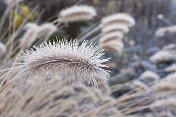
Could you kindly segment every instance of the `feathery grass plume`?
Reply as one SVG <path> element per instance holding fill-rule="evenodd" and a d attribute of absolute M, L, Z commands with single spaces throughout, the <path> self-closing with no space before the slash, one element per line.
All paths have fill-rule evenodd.
<path fill-rule="evenodd" d="M 59 17 L 61 21 L 62 22 L 66 22 L 66 23 L 70 22 L 81 21 L 89 20 L 96 16 L 97 15 L 96 11 L 92 6 L 84 5 L 76 5 L 71 7 L 70 7 L 61 11 L 59 15 Z"/>
<path fill-rule="evenodd" d="M 138 80 L 137 80 L 132 83 L 131 88 L 133 88 L 135 90 L 147 90 L 148 88 L 149 87 L 142 82 Z"/>
<path fill-rule="evenodd" d="M 110 51 L 117 52 L 119 55 L 121 53 L 124 47 L 124 45 L 122 41 L 118 41 L 115 40 L 111 41 L 105 43 L 101 43 L 99 48 L 102 49 L 104 49 L 106 51 Z"/>
<path fill-rule="evenodd" d="M 175 111 L 176 109 L 176 100 L 175 99 L 176 97 L 169 97 L 165 99 L 163 99 L 157 100 L 157 101 L 150 105 L 150 108 L 155 111 L 162 109 L 166 110 Z"/>
<path fill-rule="evenodd" d="M 172 54 L 170 51 L 164 50 L 160 50 L 162 51 L 159 51 L 152 56 L 150 57 L 150 61 L 154 63 L 167 62 L 172 61 L 176 59 L 176 55 Z"/>
<path fill-rule="evenodd" d="M 123 34 L 118 32 L 114 32 L 112 33 L 106 34 L 99 39 L 99 43 L 107 43 L 107 42 L 116 40 L 116 41 L 120 40 L 118 41 L 122 40 L 123 36 Z"/>
<path fill-rule="evenodd" d="M 176 73 L 174 73 L 167 76 L 167 77 L 163 79 L 158 83 L 157 83 L 151 87 L 152 89 L 152 91 L 160 93 L 163 93 L 171 91 L 175 91 L 176 89 L 176 84 L 175 86 L 176 82 Z"/>
<path fill-rule="evenodd" d="M 165 70 L 167 72 L 176 72 L 176 64 L 172 64 L 172 65 L 167 67 Z"/>
<path fill-rule="evenodd" d="M 163 50 L 171 50 L 176 49 L 176 44 L 172 43 L 163 47 Z"/>
<path fill-rule="evenodd" d="M 21 76 L 21 74 L 36 76 L 38 80 L 43 80 L 44 76 L 51 76 L 55 75 L 59 76 L 64 79 L 67 78 L 67 80 L 81 82 L 85 82 L 88 84 L 93 85 L 97 87 L 97 80 L 99 80 L 106 81 L 106 80 L 109 76 L 109 75 L 108 71 L 103 68 L 108 67 L 102 63 L 109 61 L 107 60 L 109 59 L 104 59 L 101 57 L 105 54 L 101 51 L 98 51 L 98 48 L 92 44 L 88 45 L 87 46 L 87 41 L 84 41 L 80 46 L 77 40 L 71 41 L 65 40 L 61 40 L 61 41 L 50 43 L 52 42 L 40 44 L 39 46 L 33 48 L 33 49 L 25 51 L 21 57 L 19 59 L 23 61 L 16 67 L 20 67 L 24 69 L 24 71 L 20 72 L 16 77 L 12 78 L 16 80 L 18 75 Z"/>
<path fill-rule="evenodd" d="M 158 81 L 160 77 L 159 76 L 159 75 L 151 71 L 148 70 L 144 72 L 140 77 L 140 79 L 147 81 L 152 82 Z"/>
<path fill-rule="evenodd" d="M 32 43 L 36 40 L 38 35 L 39 27 L 37 24 L 33 23 L 29 23 L 27 24 L 23 27 L 27 30 L 26 31 L 22 37 L 20 39 L 20 47 L 24 48 L 25 47 L 30 47 Z"/>
<path fill-rule="evenodd" d="M 7 49 L 5 45 L 4 44 L 0 42 L 0 54 L 4 54 L 5 53 Z"/>
<path fill-rule="evenodd" d="M 103 28 L 102 29 L 103 34 L 108 34 L 112 32 L 120 32 L 124 34 L 124 33 L 128 33 L 129 32 L 129 28 L 127 26 L 120 24 L 116 24 L 114 25 L 110 25 Z"/>
<path fill-rule="evenodd" d="M 44 35 L 48 35 L 49 36 L 57 30 L 57 27 L 51 23 L 47 23 L 43 24 L 39 27 L 38 36 Z"/>
<path fill-rule="evenodd" d="M 171 26 L 167 27 L 159 28 L 155 33 L 156 36 L 159 37 L 163 37 L 164 36 L 166 32 L 168 32 L 172 34 L 176 33 L 176 26 Z"/>
<path fill-rule="evenodd" d="M 127 27 L 131 27 L 135 25 L 135 21 L 134 18 L 127 14 L 123 13 L 116 13 L 118 14 L 113 14 L 102 19 L 102 23 L 103 27 L 111 25 L 118 24 L 126 25 Z"/>
<path fill-rule="evenodd" d="M 37 28 L 38 30 L 39 26 L 35 23 L 27 23 L 24 27 L 24 29 L 33 29 L 33 30 Z"/>

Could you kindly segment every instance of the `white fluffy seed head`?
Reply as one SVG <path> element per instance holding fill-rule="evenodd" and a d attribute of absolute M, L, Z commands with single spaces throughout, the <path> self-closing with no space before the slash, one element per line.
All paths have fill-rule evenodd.
<path fill-rule="evenodd" d="M 160 50 L 162 51 L 159 51 L 152 56 L 150 57 L 150 61 L 154 63 L 166 62 L 175 60 L 176 59 L 176 55 L 172 54 L 170 51 L 164 50 Z"/>
<path fill-rule="evenodd" d="M 114 25 L 110 25 L 102 28 L 102 32 L 105 34 L 106 34 L 113 32 L 117 32 L 126 33 L 130 30 L 129 29 L 127 26 L 120 24 L 116 24 Z"/>
<path fill-rule="evenodd" d="M 5 53 L 7 49 L 5 45 L 4 44 L 0 42 L 0 54 L 4 54 Z"/>
<path fill-rule="evenodd" d="M 25 30 L 26 28 L 26 31 L 22 37 L 21 36 L 20 43 L 20 47 L 24 48 L 25 47 L 30 47 L 33 42 L 37 39 L 38 33 L 40 28 L 39 27 L 36 23 L 27 23 L 24 27 Z"/>
<path fill-rule="evenodd" d="M 176 89 L 176 84 L 175 86 L 176 82 L 176 73 L 174 73 L 167 76 L 167 77 L 159 81 L 161 82 L 157 83 L 153 86 L 152 87 L 152 91 L 159 93 L 165 93 L 171 91 L 175 91 Z"/>
<path fill-rule="evenodd" d="M 114 40 L 118 41 L 122 40 L 123 36 L 123 34 L 119 32 L 115 32 L 107 34 L 103 35 L 99 40 L 99 43 L 105 43 L 111 41 L 116 41 Z"/>
<path fill-rule="evenodd" d="M 69 22 L 82 21 L 89 20 L 93 18 L 93 17 L 97 15 L 96 11 L 92 6 L 82 5 L 77 5 L 73 6 L 69 8 L 62 10 L 59 15 L 59 18 L 61 18 L 61 21 L 64 22 Z"/>
<path fill-rule="evenodd" d="M 147 90 L 148 88 L 149 87 L 142 82 L 138 80 L 137 80 L 132 83 L 131 88 L 133 88 L 135 90 Z"/>
<path fill-rule="evenodd" d="M 172 64 L 172 65 L 167 67 L 165 70 L 167 72 L 176 72 L 176 64 Z"/>
<path fill-rule="evenodd" d="M 20 38 L 20 47 L 22 48 L 26 47 L 30 47 L 33 42 L 37 39 L 38 33 L 38 29 L 27 29 L 23 36 Z"/>
<path fill-rule="evenodd" d="M 35 23 L 28 23 L 24 26 L 24 29 L 28 30 L 26 29 L 31 29 L 36 30 L 34 29 L 39 29 L 39 26 Z"/>
<path fill-rule="evenodd" d="M 152 104 L 150 106 L 151 109 L 154 110 L 158 110 L 163 109 L 167 110 L 174 111 L 176 110 L 176 102 L 175 97 L 168 97 L 170 98 L 158 100 Z"/>
<path fill-rule="evenodd" d="M 101 57 L 105 54 L 102 52 L 98 51 L 98 48 L 91 44 L 89 45 L 88 46 L 86 41 L 79 45 L 79 44 L 76 40 L 72 41 L 62 40 L 55 43 L 45 43 L 38 46 L 31 50 L 25 52 L 21 59 L 22 59 L 23 62 L 21 66 L 25 69 L 27 69 L 28 73 L 34 74 L 38 74 L 42 76 L 47 75 L 47 74 L 51 75 L 55 74 L 63 78 L 69 78 L 70 81 L 78 81 L 85 82 L 89 84 L 97 85 L 96 80 L 101 80 L 105 81 L 109 76 L 108 71 L 104 69 L 104 67 L 108 67 L 102 63 L 109 61 L 107 60 L 109 59 L 104 59 Z"/>
<path fill-rule="evenodd" d="M 135 21 L 133 17 L 127 14 L 123 13 L 116 13 L 118 14 L 114 14 L 106 17 L 102 19 L 102 25 L 105 26 L 111 25 L 118 24 L 126 25 L 127 27 L 131 27 L 135 25 Z"/>
<path fill-rule="evenodd" d="M 155 33 L 155 34 L 157 37 L 161 37 L 165 35 L 166 32 L 168 32 L 172 34 L 176 33 L 176 26 L 171 26 L 167 27 L 159 28 Z"/>
<path fill-rule="evenodd" d="M 148 70 L 149 71 L 145 71 L 140 77 L 140 79 L 145 80 L 150 82 L 154 82 L 159 80 L 159 75 L 153 72 Z"/>
<path fill-rule="evenodd" d="M 109 51 L 114 52 L 118 54 L 121 54 L 122 50 L 123 50 L 124 46 L 122 41 L 113 40 L 105 43 L 100 43 L 100 49 L 104 49 L 105 51 Z"/>
<path fill-rule="evenodd" d="M 172 43 L 170 44 L 169 44 L 163 47 L 162 49 L 165 50 L 172 50 L 176 49 L 176 44 Z"/>

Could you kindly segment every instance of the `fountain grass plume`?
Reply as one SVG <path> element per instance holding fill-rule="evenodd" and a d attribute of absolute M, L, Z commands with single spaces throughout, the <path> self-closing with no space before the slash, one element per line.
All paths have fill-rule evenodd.
<path fill-rule="evenodd" d="M 118 54 L 122 54 L 121 53 L 124 47 L 124 45 L 122 41 L 113 40 L 105 43 L 101 43 L 100 45 L 100 49 L 104 49 L 106 51 L 112 51 Z"/>
<path fill-rule="evenodd" d="M 102 56 L 104 55 L 103 51 L 99 51 L 97 47 L 93 44 L 87 45 L 87 41 L 83 41 L 80 45 L 77 40 L 70 41 L 66 40 L 59 40 L 61 41 L 50 43 L 52 42 L 40 44 L 39 46 L 35 46 L 31 49 L 24 52 L 22 54 L 19 58 L 22 61 L 18 63 L 16 67 L 23 69 L 23 70 L 8 82 L 11 82 L 15 79 L 19 79 L 18 78 L 23 75 L 30 76 L 34 76 L 39 80 L 44 80 L 44 78 L 51 76 L 56 75 L 62 78 L 62 79 L 66 79 L 72 82 L 75 81 L 89 84 L 98 87 L 97 81 L 100 80 L 106 81 L 106 80 L 109 76 L 109 75 L 108 71 L 103 68 L 108 67 L 102 63 L 109 61 L 107 60 L 109 59 L 103 59 Z"/>
<path fill-rule="evenodd" d="M 97 15 L 96 11 L 92 6 L 84 5 L 74 5 L 76 6 L 72 6 L 63 10 L 59 13 L 59 18 L 60 18 L 62 22 L 69 22 L 82 21 L 89 20 L 96 16 Z"/>
<path fill-rule="evenodd" d="M 133 17 L 127 14 L 123 13 L 116 13 L 118 14 L 113 14 L 106 17 L 102 19 L 102 25 L 105 27 L 111 25 L 117 24 L 126 25 L 127 27 L 131 27 L 135 25 L 135 21 Z"/>

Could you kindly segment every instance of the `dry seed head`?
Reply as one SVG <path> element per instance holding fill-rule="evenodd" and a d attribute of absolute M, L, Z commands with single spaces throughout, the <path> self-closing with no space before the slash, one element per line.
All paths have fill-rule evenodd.
<path fill-rule="evenodd" d="M 176 79 L 176 72 L 171 74 L 170 74 L 166 76 L 163 80 L 171 80 Z"/>
<path fill-rule="evenodd" d="M 170 98 L 158 100 L 152 104 L 151 103 L 150 108 L 153 110 L 157 110 L 161 108 L 162 108 L 166 110 L 171 110 L 175 111 L 176 109 L 176 102 L 175 97 L 168 97 Z"/>
<path fill-rule="evenodd" d="M 176 64 L 172 64 L 172 65 L 166 68 L 165 71 L 168 72 L 176 72 Z"/>
<path fill-rule="evenodd" d="M 176 82 L 166 81 L 168 82 L 161 82 L 157 84 L 152 87 L 152 91 L 160 93 L 165 93 L 171 91 L 176 90 L 176 87 L 174 83 L 176 83 Z"/>
<path fill-rule="evenodd" d="M 98 51 L 97 47 L 91 44 L 87 46 L 87 42 L 85 40 L 80 46 L 78 42 L 79 41 L 74 40 L 74 41 L 61 40 L 56 43 L 46 43 L 42 44 L 37 47 L 28 51 L 25 52 L 21 59 L 24 61 L 21 66 L 22 67 L 27 70 L 29 74 L 38 74 L 42 76 L 49 74 L 50 75 L 57 74 L 57 75 L 62 77 L 63 78 L 69 78 L 69 80 L 74 81 L 72 80 L 78 81 L 85 82 L 89 84 L 97 85 L 96 80 L 106 80 L 109 76 L 108 72 L 104 69 L 104 67 L 108 67 L 102 63 L 109 61 L 107 60 L 109 59 L 101 59 L 104 54 L 103 52 Z"/>
<path fill-rule="evenodd" d="M 97 15 L 96 11 L 95 10 L 92 6 L 82 5 L 76 5 L 74 6 L 73 6 L 69 8 L 62 10 L 59 15 L 59 18 L 61 18 L 61 21 L 64 22 L 71 22 L 80 21 L 89 20 L 93 18 L 93 17 Z"/>
<path fill-rule="evenodd" d="M 156 53 L 152 56 L 150 57 L 150 61 L 154 63 L 165 62 L 172 61 L 176 59 L 176 55 L 172 54 L 170 51 L 164 50 L 162 50 Z"/>
<path fill-rule="evenodd" d="M 39 33 L 38 31 L 39 36 L 42 35 L 48 34 L 49 35 L 56 31 L 57 29 L 57 27 L 51 23 L 44 23 L 46 24 L 42 24 L 39 28 Z"/>
<path fill-rule="evenodd" d="M 122 40 L 123 36 L 123 34 L 119 32 L 114 32 L 112 33 L 106 34 L 102 36 L 103 37 L 99 39 L 100 43 L 106 43 L 110 41 L 114 41 L 117 40 L 115 41 Z"/>
<path fill-rule="evenodd" d="M 147 81 L 154 82 L 159 80 L 159 75 L 153 72 L 148 70 L 149 71 L 145 71 L 140 77 L 140 79 L 146 80 Z"/>
<path fill-rule="evenodd" d="M 98 48 L 103 49 L 106 51 L 112 51 L 118 53 L 116 54 L 120 54 L 122 51 L 124 47 L 123 42 L 122 41 L 112 40 L 114 41 L 110 41 L 105 43 L 100 43 L 100 47 Z"/>
<path fill-rule="evenodd" d="M 4 54 L 5 53 L 7 49 L 5 45 L 4 44 L 0 42 L 0 54 Z"/>
<path fill-rule="evenodd" d="M 29 29 L 33 29 L 33 30 L 37 28 L 38 30 L 39 26 L 35 23 L 28 23 L 24 26 L 24 29 L 27 29 L 25 30 Z"/>
<path fill-rule="evenodd" d="M 118 14 L 114 14 L 106 17 L 102 19 L 102 25 L 105 26 L 111 25 L 118 24 L 126 25 L 127 27 L 131 27 L 135 25 L 135 21 L 134 18 L 127 14 L 123 13 L 116 13 Z"/>
<path fill-rule="evenodd" d="M 161 37 L 165 35 L 166 32 L 168 32 L 172 34 L 176 33 L 176 26 L 168 26 L 170 27 L 166 27 L 160 28 L 158 29 L 155 34 L 157 37 Z"/>
<path fill-rule="evenodd" d="M 20 43 L 20 47 L 22 47 L 22 48 L 31 46 L 32 43 L 36 40 L 38 35 L 39 27 L 37 24 L 33 23 L 27 23 L 24 27 L 25 30 L 26 28 L 26 31 L 22 37 L 21 36 Z"/>
<path fill-rule="evenodd" d="M 176 82 L 176 73 L 174 73 L 167 76 L 167 77 L 159 81 L 161 82 L 157 83 L 153 86 L 152 87 L 152 91 L 160 92 L 163 93 L 161 92 L 165 93 L 163 92 L 175 91 L 176 89 L 176 84 L 175 86 Z"/>
<path fill-rule="evenodd" d="M 21 38 L 20 41 L 20 47 L 24 48 L 25 47 L 30 47 L 33 42 L 37 39 L 38 33 L 38 29 L 28 29 Z"/>
<path fill-rule="evenodd" d="M 104 27 L 102 27 L 102 31 L 104 34 L 108 34 L 112 32 L 119 32 L 124 33 L 128 33 L 129 29 L 127 26 L 120 24 L 114 24 L 116 25 L 111 25 Z"/>
<path fill-rule="evenodd" d="M 148 88 L 149 87 L 142 82 L 137 80 L 133 82 L 131 86 L 134 90 L 147 90 Z"/>
<path fill-rule="evenodd" d="M 172 43 L 163 47 L 163 50 L 171 50 L 176 49 L 176 44 Z"/>

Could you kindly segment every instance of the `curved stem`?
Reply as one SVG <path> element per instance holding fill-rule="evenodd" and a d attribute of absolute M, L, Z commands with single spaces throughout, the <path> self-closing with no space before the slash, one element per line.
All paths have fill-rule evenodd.
<path fill-rule="evenodd" d="M 28 70 L 26 69 L 25 69 L 19 73 L 5 84 L 2 88 L 2 85 L 0 91 L 1 94 L 3 90 L 12 82 L 19 78 L 19 76 L 23 75 L 25 72 L 26 71 Z"/>
<path fill-rule="evenodd" d="M 89 32 L 79 39 L 79 42 L 81 42 L 89 36 L 100 29 L 101 27 L 101 25 L 100 25 L 96 27 Z"/>

